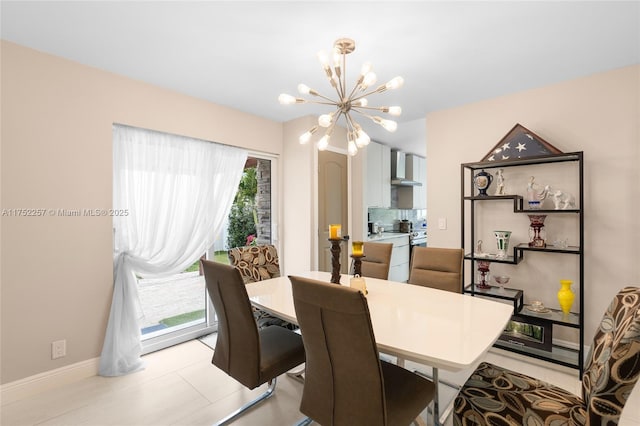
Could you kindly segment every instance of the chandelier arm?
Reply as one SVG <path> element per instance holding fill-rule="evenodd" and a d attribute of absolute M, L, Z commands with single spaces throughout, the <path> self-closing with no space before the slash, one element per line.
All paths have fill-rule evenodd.
<path fill-rule="evenodd" d="M 348 99 L 351 101 L 353 101 L 359 99 L 359 96 L 358 98 L 354 98 L 354 94 L 355 94 L 361 82 L 362 81 L 358 81 L 354 86 L 351 91 L 347 99 Z M 361 80 L 363 79 L 358 79 Z M 365 96 L 367 95 L 362 95 Z"/>
<path fill-rule="evenodd" d="M 348 130 L 353 132 L 354 130 L 355 132 L 356 127 L 354 126 L 353 119 L 349 113 L 345 113 L 345 116 L 347 124 Z"/>
<path fill-rule="evenodd" d="M 378 90 L 381 88 L 377 88 L 375 89 L 370 91 L 359 95 L 351 99 L 352 102 L 360 99 L 373 94 L 376 93 L 382 93 Z M 384 87 L 383 85 L 382 87 Z"/>
<path fill-rule="evenodd" d="M 334 101 L 330 99 L 329 100 L 330 102 L 315 101 L 311 100 L 306 100 L 306 103 L 317 104 L 324 105 L 337 106 L 337 103 Z"/>
<path fill-rule="evenodd" d="M 371 120 L 375 122 L 375 118 L 371 115 L 357 109 L 352 108 L 352 111 L 354 111 Z"/>
<path fill-rule="evenodd" d="M 332 103 L 333 104 L 337 104 L 337 101 L 335 101 L 332 99 L 317 92 L 316 93 L 315 97 L 316 96 L 326 100 Z"/>
<path fill-rule="evenodd" d="M 385 112 L 384 109 L 389 107 L 379 107 L 363 106 L 359 106 L 357 107 L 353 107 L 350 109 L 358 111 L 360 109 L 374 110 L 382 112 Z"/>
<path fill-rule="evenodd" d="M 338 81 L 335 87 L 337 94 L 339 99 L 343 99 L 344 95 L 342 88 L 343 84 L 343 81 L 341 76 L 337 76 Z"/>
<path fill-rule="evenodd" d="M 342 77 L 343 75 L 342 82 L 342 96 L 343 94 L 342 100 L 344 101 L 345 100 L 346 90 L 346 55 L 343 51 L 342 56 Z"/>

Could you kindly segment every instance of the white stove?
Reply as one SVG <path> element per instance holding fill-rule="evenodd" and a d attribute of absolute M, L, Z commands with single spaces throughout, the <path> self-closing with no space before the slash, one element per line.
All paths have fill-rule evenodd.
<path fill-rule="evenodd" d="M 409 235 L 409 241 L 411 246 L 426 246 L 427 240 L 427 231 L 425 230 L 413 230 Z"/>

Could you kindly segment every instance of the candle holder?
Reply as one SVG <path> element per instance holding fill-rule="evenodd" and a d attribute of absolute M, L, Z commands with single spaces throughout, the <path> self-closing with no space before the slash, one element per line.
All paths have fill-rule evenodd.
<path fill-rule="evenodd" d="M 479 281 L 476 285 L 477 288 L 482 289 L 486 289 L 490 288 L 490 277 L 489 272 L 490 272 L 489 268 L 490 262 L 488 261 L 478 261 L 478 281 Z"/>
<path fill-rule="evenodd" d="M 328 238 L 331 244 L 332 266 L 332 273 L 330 283 L 340 284 L 340 277 L 341 279 L 340 271 L 341 267 L 340 260 L 341 249 L 340 244 L 343 241 L 342 238 Z"/>
<path fill-rule="evenodd" d="M 354 266 L 354 271 L 353 275 L 356 276 L 362 276 L 361 269 L 362 263 L 362 259 L 366 256 L 362 255 L 352 254 L 351 257 L 353 258 Z"/>

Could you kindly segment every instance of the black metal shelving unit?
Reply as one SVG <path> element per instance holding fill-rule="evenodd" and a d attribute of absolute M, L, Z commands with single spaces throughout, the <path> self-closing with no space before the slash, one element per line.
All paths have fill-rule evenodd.
<path fill-rule="evenodd" d="M 461 246 L 465 251 L 464 259 L 471 264 L 471 279 L 468 283 L 463 269 L 464 292 L 474 296 L 492 298 L 514 304 L 514 315 L 531 318 L 549 323 L 553 327 L 566 327 L 578 329 L 579 334 L 579 349 L 563 347 L 554 344 L 550 350 L 544 350 L 523 346 L 500 340 L 495 343 L 495 347 L 577 369 L 581 377 L 584 367 L 584 206 L 585 205 L 583 184 L 584 180 L 583 152 L 574 152 L 531 158 L 487 162 L 465 163 L 461 164 Z M 528 254 L 536 252 L 554 253 L 559 255 L 578 256 L 579 268 L 579 278 L 577 282 L 580 291 L 574 306 L 578 311 L 565 315 L 560 310 L 550 309 L 544 313 L 532 312 L 522 301 L 523 290 L 507 289 L 501 292 L 497 286 L 487 289 L 478 289 L 475 283 L 476 262 L 483 260 L 491 262 L 518 265 Z M 496 256 L 476 256 L 474 244 L 476 240 L 476 204 L 502 200 L 513 200 L 513 214 L 530 213 L 552 215 L 575 215 L 579 223 L 579 246 L 557 247 L 549 245 L 543 248 L 530 247 L 527 243 L 519 244 L 512 248 L 513 255 L 500 260 Z M 481 196 L 475 194 L 473 182 L 475 170 L 529 166 L 539 164 L 557 163 L 572 162 L 578 164 L 579 204 L 578 208 L 566 210 L 544 209 L 525 209 L 523 197 L 519 195 Z M 465 221 L 467 211 L 470 218 L 469 226 Z"/>

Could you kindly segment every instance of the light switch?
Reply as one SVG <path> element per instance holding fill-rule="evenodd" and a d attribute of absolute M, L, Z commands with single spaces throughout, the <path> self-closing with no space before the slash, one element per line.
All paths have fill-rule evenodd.
<path fill-rule="evenodd" d="M 446 230 L 447 228 L 447 223 L 446 218 L 439 218 L 438 221 L 438 229 L 442 230 Z"/>

